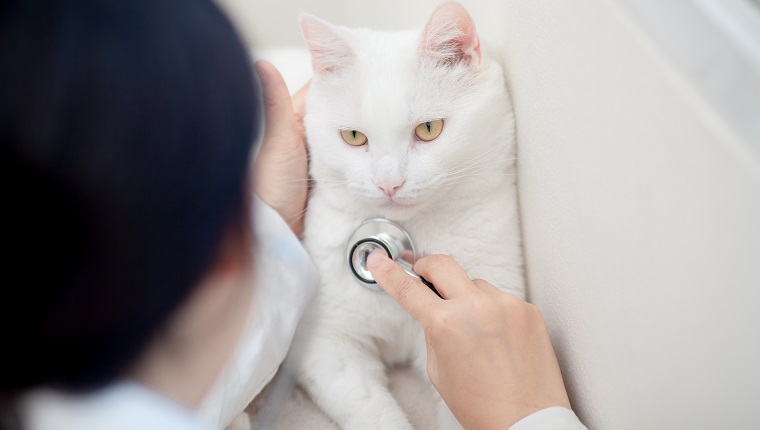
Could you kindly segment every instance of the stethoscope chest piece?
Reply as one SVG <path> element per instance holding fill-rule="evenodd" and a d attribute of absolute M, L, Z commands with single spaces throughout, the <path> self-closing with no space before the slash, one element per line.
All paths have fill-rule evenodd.
<path fill-rule="evenodd" d="M 353 233 L 347 243 L 347 253 L 348 263 L 353 275 L 361 285 L 371 290 L 378 291 L 384 291 L 376 282 L 366 265 L 369 255 L 376 251 L 384 252 L 387 256 L 398 263 L 409 273 L 416 277 L 408 260 L 414 261 L 416 256 L 412 240 L 408 233 L 397 224 L 383 218 L 375 218 L 364 221 Z"/>

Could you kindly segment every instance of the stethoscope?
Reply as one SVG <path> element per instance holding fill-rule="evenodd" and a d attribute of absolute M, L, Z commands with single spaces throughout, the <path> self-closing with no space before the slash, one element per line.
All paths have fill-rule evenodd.
<path fill-rule="evenodd" d="M 414 261 L 417 256 L 411 237 L 402 227 L 391 221 L 381 218 L 375 218 L 364 221 L 350 236 L 347 243 L 347 257 L 348 265 L 353 275 L 359 284 L 368 289 L 377 292 L 384 292 L 383 288 L 377 283 L 366 265 L 367 260 L 372 253 L 378 251 L 384 253 L 411 276 L 419 280 L 441 297 L 432 284 L 414 272 L 412 264 L 408 260 Z"/>

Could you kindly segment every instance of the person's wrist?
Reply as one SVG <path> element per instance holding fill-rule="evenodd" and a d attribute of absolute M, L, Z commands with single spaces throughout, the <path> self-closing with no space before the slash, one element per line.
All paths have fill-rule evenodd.
<path fill-rule="evenodd" d="M 578 418 L 573 410 L 564 406 L 553 406 L 538 410 L 527 416 L 521 419 L 506 429 L 511 430 L 524 430 L 547 429 L 578 430 L 587 430 Z"/>
<path fill-rule="evenodd" d="M 258 199 L 273 209 L 287 224 L 298 238 L 302 237 L 304 226 L 304 210 L 293 210 L 290 204 L 283 204 L 271 198 L 271 196 L 266 193 L 262 193 L 255 189 L 254 193 Z"/>

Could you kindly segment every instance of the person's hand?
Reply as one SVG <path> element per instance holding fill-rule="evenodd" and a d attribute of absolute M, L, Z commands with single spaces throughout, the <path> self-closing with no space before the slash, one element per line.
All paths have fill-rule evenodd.
<path fill-rule="evenodd" d="M 304 113 L 304 101 L 309 85 L 308 83 L 291 98 L 284 80 L 276 68 L 269 62 L 261 60 L 255 64 L 262 85 L 265 111 L 265 122 L 264 135 L 254 167 L 254 190 L 261 199 L 278 212 L 289 225 L 295 234 L 300 237 L 303 231 L 303 222 L 308 191 L 307 152 L 302 122 Z"/>
<path fill-rule="evenodd" d="M 470 280 L 465 271 L 449 256 L 437 255 L 421 258 L 414 266 L 415 272 L 431 282 L 446 300 L 441 298 L 383 254 L 375 252 L 369 259 L 367 265 L 376 280 L 401 306 L 420 322 L 424 330 L 427 348 L 427 373 L 433 384 L 461 424 L 468 429 L 507 429 L 522 418 L 547 407 L 562 406 L 569 409 L 570 405 L 556 357 L 542 316 L 536 307 L 500 290 L 483 280 Z"/>

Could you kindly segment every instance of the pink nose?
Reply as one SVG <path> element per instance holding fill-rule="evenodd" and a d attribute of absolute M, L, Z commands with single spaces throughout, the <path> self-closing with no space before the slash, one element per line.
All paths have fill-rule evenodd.
<path fill-rule="evenodd" d="M 375 183 L 388 197 L 393 197 L 399 188 L 404 184 L 405 180 L 401 178 L 390 178 L 392 179 L 380 180 L 376 180 Z"/>

